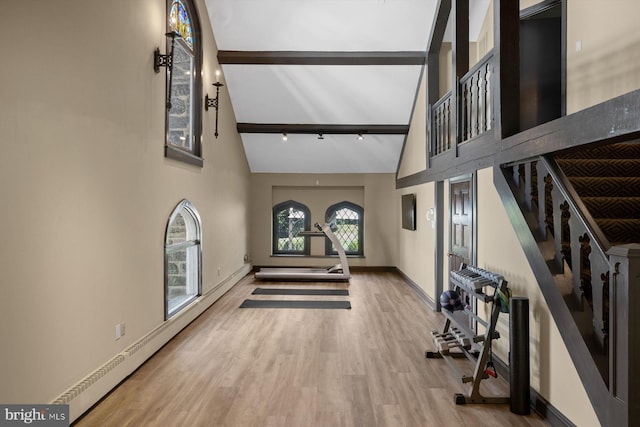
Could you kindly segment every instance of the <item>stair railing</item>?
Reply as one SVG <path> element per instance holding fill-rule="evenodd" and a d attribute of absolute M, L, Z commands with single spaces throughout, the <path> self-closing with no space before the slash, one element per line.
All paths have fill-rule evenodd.
<path fill-rule="evenodd" d="M 566 177 L 553 158 L 543 155 L 537 164 L 538 168 L 538 177 L 550 175 L 553 187 L 551 194 L 553 206 L 553 225 L 555 241 L 555 259 L 564 268 L 563 259 L 572 269 L 572 296 L 578 309 L 592 312 L 592 323 L 594 336 L 603 354 L 608 354 L 609 316 L 609 258 L 606 252 L 610 247 L 610 243 L 603 234 Z M 563 230 L 568 230 L 569 236 L 563 236 Z M 587 301 L 588 307 L 583 304 Z"/>
<path fill-rule="evenodd" d="M 640 417 L 640 406 L 635 403 L 640 392 L 640 372 L 637 361 L 640 357 L 640 310 L 635 309 L 635 303 L 640 297 L 640 244 L 628 244 L 611 247 L 555 160 L 548 155 L 502 165 L 494 180 L 512 222 L 517 229 L 528 226 L 531 232 L 530 237 L 523 237 L 523 247 L 547 301 L 602 426 L 628 426 Z M 567 276 L 572 276 L 571 289 L 562 288 Z M 569 239 L 569 250 L 561 243 L 564 238 Z M 600 373 L 600 378 L 594 376 L 595 366 Z M 571 265 L 571 273 L 564 267 Z M 576 325 L 569 325 L 572 317 Z M 514 202 L 520 212 L 516 214 Z M 579 344 L 580 336 L 584 342 Z"/>
<path fill-rule="evenodd" d="M 521 206 L 529 211 L 533 218 L 530 225 L 545 259 L 576 323 L 581 331 L 604 380 L 608 380 L 609 291 L 609 261 L 606 251 L 610 244 L 597 226 L 568 180 L 552 157 L 542 156 L 503 166 L 504 175 L 509 179 Z M 570 276 L 570 285 L 566 282 Z"/>

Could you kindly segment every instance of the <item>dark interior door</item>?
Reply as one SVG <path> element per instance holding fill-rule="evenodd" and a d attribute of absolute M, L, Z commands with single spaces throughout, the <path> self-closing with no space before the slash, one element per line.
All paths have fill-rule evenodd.
<path fill-rule="evenodd" d="M 562 102 L 562 34 L 561 7 L 557 6 L 520 20 L 520 122 L 522 131 L 557 118 L 561 116 Z"/>
<path fill-rule="evenodd" d="M 473 257 L 473 222 L 473 204 L 472 185 L 471 176 L 467 179 L 459 180 L 450 183 L 450 201 L 451 223 L 450 258 L 450 270 L 458 270 L 462 262 L 469 264 Z"/>

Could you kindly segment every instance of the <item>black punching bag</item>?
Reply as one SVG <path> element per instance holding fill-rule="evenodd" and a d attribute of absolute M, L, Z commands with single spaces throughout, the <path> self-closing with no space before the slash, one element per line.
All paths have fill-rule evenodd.
<path fill-rule="evenodd" d="M 509 322 L 510 326 L 510 354 L 509 358 L 510 376 L 510 408 L 511 412 L 521 415 L 528 415 L 530 412 L 530 368 L 529 345 L 529 298 L 517 297 L 510 298 L 510 318 Z"/>

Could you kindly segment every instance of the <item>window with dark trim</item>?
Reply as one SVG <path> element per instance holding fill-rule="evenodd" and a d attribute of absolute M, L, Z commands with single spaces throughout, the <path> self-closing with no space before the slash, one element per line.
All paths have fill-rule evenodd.
<path fill-rule="evenodd" d="M 165 319 L 169 318 L 185 307 L 201 295 L 201 237 L 202 233 L 200 217 L 194 206 L 187 200 L 182 200 L 176 207 L 169 218 L 165 235 Z"/>
<path fill-rule="evenodd" d="M 279 204 L 273 207 L 273 245 L 272 250 L 273 254 L 310 255 L 310 238 L 307 236 L 299 236 L 300 231 L 310 230 L 311 215 L 309 209 L 303 204 L 291 200 Z"/>
<path fill-rule="evenodd" d="M 165 156 L 196 165 L 202 166 L 203 162 L 201 149 L 202 109 L 202 84 L 201 79 L 202 57 L 202 49 L 200 27 L 198 13 L 192 0 L 167 0 L 167 32 L 174 32 L 180 35 L 175 40 L 172 71 L 167 66 L 167 89 L 171 95 L 170 104 L 167 105 L 165 122 L 166 127 Z M 167 51 L 171 50 L 171 38 L 167 37 Z"/>
<path fill-rule="evenodd" d="M 329 206 L 325 215 L 326 223 L 334 222 L 337 228 L 334 233 L 342 245 L 347 255 L 364 255 L 363 249 L 364 247 L 363 237 L 364 225 L 364 213 L 363 208 L 353 203 L 345 201 Z M 337 251 L 331 241 L 327 238 L 325 241 L 325 255 L 337 255 Z"/>

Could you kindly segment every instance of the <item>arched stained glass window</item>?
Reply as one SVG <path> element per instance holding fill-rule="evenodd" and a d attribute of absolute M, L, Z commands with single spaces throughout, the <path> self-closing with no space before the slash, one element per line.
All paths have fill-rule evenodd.
<path fill-rule="evenodd" d="M 181 37 L 176 37 L 173 53 L 172 70 L 167 69 L 167 87 L 170 85 L 171 101 L 166 112 L 166 132 L 165 155 L 175 159 L 202 166 L 201 139 L 202 120 L 201 113 L 203 101 L 201 76 L 202 62 L 202 48 L 200 26 L 197 10 L 192 0 L 167 0 L 167 32 L 177 32 Z M 167 52 L 172 48 L 171 39 L 167 37 Z"/>
<path fill-rule="evenodd" d="M 173 0 L 171 5 L 169 22 L 171 30 L 180 34 L 191 50 L 193 50 L 194 41 L 191 20 L 187 9 L 181 0 Z"/>

